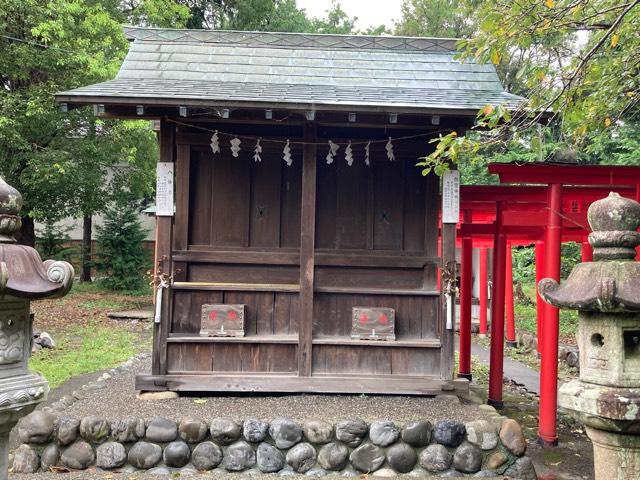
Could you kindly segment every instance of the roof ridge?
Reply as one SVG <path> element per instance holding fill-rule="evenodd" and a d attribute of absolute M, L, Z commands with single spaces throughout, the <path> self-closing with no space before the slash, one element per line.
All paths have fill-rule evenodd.
<path fill-rule="evenodd" d="M 453 52 L 457 50 L 456 45 L 459 39 L 451 38 L 355 35 L 310 33 L 238 31 L 232 30 L 198 30 L 157 28 L 124 26 L 124 32 L 128 39 L 133 40 L 164 42 L 196 42 L 259 46 L 274 46 L 296 48 L 350 49 L 359 50 L 395 50 L 429 52 Z"/>

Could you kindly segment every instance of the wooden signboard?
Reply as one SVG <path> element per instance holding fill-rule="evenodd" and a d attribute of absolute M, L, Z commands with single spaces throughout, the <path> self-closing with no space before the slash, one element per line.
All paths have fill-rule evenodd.
<path fill-rule="evenodd" d="M 375 308 L 361 307 L 353 307 L 352 312 L 352 330 L 351 337 L 355 339 L 368 340 L 395 340 L 395 310 L 391 308 L 387 308 L 379 307 Z"/>
<path fill-rule="evenodd" d="M 241 337 L 245 336 L 244 329 L 245 312 L 246 306 L 242 304 L 231 305 L 215 304 L 204 304 L 202 307 L 200 335 L 212 337 Z"/>

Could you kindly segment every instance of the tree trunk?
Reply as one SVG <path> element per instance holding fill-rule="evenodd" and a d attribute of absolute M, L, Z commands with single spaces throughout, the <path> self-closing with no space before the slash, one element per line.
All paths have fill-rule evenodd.
<path fill-rule="evenodd" d="M 34 222 L 33 218 L 26 216 L 22 217 L 22 225 L 20 230 L 16 232 L 15 237 L 19 244 L 35 247 L 35 243 L 36 239 Z"/>
<path fill-rule="evenodd" d="M 91 270 L 92 248 L 92 215 L 87 215 L 83 217 L 83 229 L 82 252 L 82 269 L 80 277 L 80 282 L 91 282 Z"/>

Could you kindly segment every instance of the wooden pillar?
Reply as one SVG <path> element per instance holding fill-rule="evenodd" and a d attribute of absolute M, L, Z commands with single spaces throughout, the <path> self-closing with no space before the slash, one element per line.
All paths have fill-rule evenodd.
<path fill-rule="evenodd" d="M 471 370 L 471 321 L 472 299 L 472 261 L 473 246 L 471 237 L 463 237 L 461 244 L 461 263 L 460 308 L 459 335 L 459 370 L 458 377 L 463 378 L 472 379 Z M 471 224 L 471 212 L 465 211 L 463 215 L 463 223 L 467 224 Z"/>
<path fill-rule="evenodd" d="M 311 376 L 312 370 L 313 305 L 314 293 L 314 266 L 316 195 L 316 145 L 304 145 L 303 152 L 301 218 L 300 265 L 300 297 L 299 326 L 298 363 L 298 376 Z M 315 137 L 315 127 L 309 123 L 305 128 L 305 133 L 304 137 L 306 141 L 313 141 Z"/>
<path fill-rule="evenodd" d="M 512 255 L 513 253 L 511 244 L 508 244 L 506 249 L 505 268 L 505 299 L 506 321 L 506 343 L 507 347 L 513 348 L 517 347 L 516 333 L 515 328 L 514 294 L 513 275 L 513 262 Z"/>
<path fill-rule="evenodd" d="M 538 339 L 537 346 L 537 351 L 541 352 L 541 342 L 543 335 L 544 302 L 539 294 L 537 286 L 540 281 L 545 277 L 544 272 L 544 266 L 545 246 L 544 242 L 537 242 L 535 245 L 535 263 L 536 285 L 536 308 L 537 330 L 536 334 Z"/>
<path fill-rule="evenodd" d="M 591 246 L 588 242 L 589 241 L 585 241 L 581 243 L 581 262 L 589 262 L 593 261 L 593 250 Z"/>
<path fill-rule="evenodd" d="M 164 289 L 162 296 L 160 323 L 154 323 L 153 338 L 152 375 L 164 375 L 167 371 L 167 339 L 170 323 L 171 293 L 170 289 Z M 162 275 L 172 275 L 172 252 L 173 216 L 157 216 L 156 221 L 156 232 L 154 274 L 156 281 Z M 162 119 L 160 125 L 160 151 L 159 162 L 175 162 L 175 125 Z"/>
<path fill-rule="evenodd" d="M 487 270 L 488 264 L 488 249 L 484 247 L 480 249 L 479 268 L 479 311 L 479 337 L 485 338 L 487 334 L 487 319 L 488 297 L 488 274 Z"/>
<path fill-rule="evenodd" d="M 504 323 L 505 303 L 504 299 L 505 287 L 505 271 L 506 235 L 502 229 L 502 207 L 501 202 L 496 202 L 496 215 L 494 239 L 493 272 L 493 285 L 491 334 L 489 380 L 489 394 L 487 403 L 497 408 L 502 408 L 503 404 L 502 397 L 504 346 Z"/>
<path fill-rule="evenodd" d="M 539 441 L 544 445 L 550 446 L 557 445 L 557 397 L 558 363 L 559 317 L 559 309 L 545 302 L 544 309 L 544 321 L 542 342 L 541 351 L 539 422 Z M 545 277 L 552 278 L 559 282 L 560 278 L 561 246 L 562 223 L 561 212 L 562 184 L 550 184 L 548 191 L 548 218 L 545 251 Z"/>

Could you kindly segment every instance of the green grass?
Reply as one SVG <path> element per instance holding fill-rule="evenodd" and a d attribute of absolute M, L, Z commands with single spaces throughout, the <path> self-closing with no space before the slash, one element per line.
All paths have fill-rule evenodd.
<path fill-rule="evenodd" d="M 125 361 L 136 353 L 136 337 L 128 331 L 106 328 L 94 323 L 83 327 L 71 327 L 62 336 L 56 337 L 57 345 L 53 350 L 43 349 L 31 357 L 29 367 L 42 374 L 49 382 L 52 388 L 57 386 L 73 376 L 97 371 L 115 366 Z"/>

